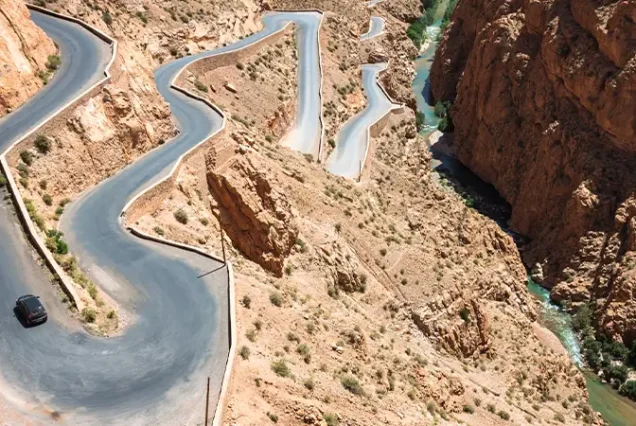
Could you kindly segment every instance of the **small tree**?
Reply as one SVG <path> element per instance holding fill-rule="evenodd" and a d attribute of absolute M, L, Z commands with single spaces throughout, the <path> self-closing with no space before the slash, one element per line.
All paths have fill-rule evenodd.
<path fill-rule="evenodd" d="M 636 380 L 632 380 L 625 382 L 621 387 L 619 391 L 620 394 L 625 396 L 631 399 L 632 400 L 636 401 Z"/>

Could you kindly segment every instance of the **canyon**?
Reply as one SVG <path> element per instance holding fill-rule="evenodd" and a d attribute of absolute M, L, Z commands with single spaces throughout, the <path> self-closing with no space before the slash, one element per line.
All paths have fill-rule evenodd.
<path fill-rule="evenodd" d="M 138 4 L 122 2 L 58 0 L 47 5 L 97 26 L 120 41 L 111 83 L 39 132 L 51 143 L 46 153 L 37 152 L 37 135 L 25 141 L 9 158 L 16 176 L 28 169 L 19 190 L 30 199 L 47 227 L 57 227 L 60 203 L 81 201 L 84 192 L 144 159 L 186 129 L 176 130 L 168 107 L 154 85 L 153 71 L 164 63 L 243 39 L 262 28 L 260 17 L 264 12 L 286 9 L 318 9 L 324 11 L 318 35 L 321 47 L 323 154 L 316 156 L 291 150 L 283 142 L 294 126 L 298 109 L 298 28 L 292 26 L 225 62 L 212 58 L 187 66 L 177 83 L 224 111 L 228 125 L 185 157 L 172 177 L 127 211 L 124 222 L 148 234 L 226 256 L 233 262 L 236 287 L 238 348 L 224 419 L 228 425 L 297 424 L 345 425 L 488 424 L 555 422 L 570 424 L 600 424 L 601 420 L 588 405 L 584 379 L 554 335 L 538 323 L 538 305 L 526 290 L 526 272 L 513 239 L 491 220 L 479 214 L 443 177 L 432 171 L 428 141 L 416 131 L 412 84 L 416 51 L 405 30 L 422 12 L 419 0 L 382 1 L 369 8 L 361 1 L 304 0 L 232 1 L 222 3 L 145 1 Z M 489 26 L 499 22 L 496 13 L 504 13 L 500 25 L 522 31 L 521 14 L 509 17 L 517 3 L 500 2 L 500 8 L 461 1 L 433 66 L 433 90 L 438 99 L 454 99 L 455 145 L 460 146 L 469 133 L 462 123 L 477 116 L 462 116 L 462 87 L 468 67 L 459 63 L 472 56 L 469 41 L 479 24 Z M 361 64 L 390 62 L 378 81 L 394 101 L 405 105 L 384 117 L 371 134 L 368 159 L 358 182 L 327 173 L 323 163 L 333 148 L 331 141 L 346 121 L 363 109 L 367 102 L 361 86 Z M 612 257 L 613 244 L 631 248 L 633 220 L 631 206 L 615 212 L 617 228 L 603 248 L 604 264 L 613 268 L 610 258 L 626 262 L 622 248 Z M 95 279 L 107 307 L 98 312 L 106 335 L 126 333 L 127 321 L 109 327 L 105 309 L 117 309 L 116 293 Z M 579 191 L 589 202 L 574 233 L 599 220 L 590 213 L 602 200 L 589 184 Z M 606 36 L 606 49 L 627 68 L 630 52 L 621 36 Z M 546 286 L 553 272 L 535 238 L 526 255 L 541 265 Z M 385 33 L 368 41 L 359 41 L 373 15 L 385 19 Z M 529 1 L 538 33 L 549 12 Z M 504 108 L 471 123 L 474 131 L 509 110 Z M 615 113 L 598 108 L 598 120 L 610 128 Z M 530 65 L 531 49 L 517 57 Z M 87 303 L 98 303 L 89 293 L 81 293 Z M 463 101 L 474 108 L 474 95 Z M 33 153 L 27 165 L 23 151 Z M 39 62 L 51 52 L 38 52 Z M 620 134 L 630 136 L 627 123 Z M 625 99 L 617 111 L 630 106 Z M 629 29 L 619 18 L 614 24 Z M 506 62 L 492 62 L 496 69 Z"/>
<path fill-rule="evenodd" d="M 459 159 L 485 180 L 492 183 L 512 207 L 511 228 L 533 240 L 523 250 L 523 259 L 537 281 L 551 290 L 551 299 L 574 311 L 584 304 L 590 304 L 594 313 L 595 325 L 602 334 L 630 345 L 636 340 L 636 299 L 633 294 L 636 283 L 636 208 L 634 166 L 636 162 L 636 75 L 634 68 L 636 57 L 636 3 L 628 1 L 559 0 L 547 1 L 498 1 L 464 0 L 459 3 L 438 49 L 431 73 L 431 86 L 435 99 L 454 102 L 451 111 L 455 129 L 452 147 Z"/>

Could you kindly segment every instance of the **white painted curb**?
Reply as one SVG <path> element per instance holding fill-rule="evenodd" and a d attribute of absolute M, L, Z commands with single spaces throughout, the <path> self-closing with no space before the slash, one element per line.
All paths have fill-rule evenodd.
<path fill-rule="evenodd" d="M 38 6 L 27 4 L 28 8 L 77 24 L 85 28 L 107 43 L 111 45 L 111 57 L 104 71 L 104 78 L 96 83 L 55 111 L 6 149 L 0 156 L 0 165 L 7 179 L 11 193 L 17 207 L 16 211 L 25 228 L 27 234 L 48 266 L 59 278 L 60 286 L 80 312 L 84 308 L 84 304 L 77 294 L 70 279 L 53 257 L 40 236 L 27 211 L 6 159 L 8 153 L 20 143 L 35 133 L 61 113 L 102 85 L 110 81 L 111 77 L 110 69 L 117 55 L 117 41 L 113 39 L 98 29 L 78 19 L 49 10 Z"/>

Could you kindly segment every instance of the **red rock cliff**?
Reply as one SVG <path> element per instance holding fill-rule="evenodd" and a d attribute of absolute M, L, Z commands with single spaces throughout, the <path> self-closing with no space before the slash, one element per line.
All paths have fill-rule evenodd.
<path fill-rule="evenodd" d="M 42 30 L 31 21 L 28 11 L 22 0 L 0 0 L 0 116 L 19 106 L 42 86 L 42 80 L 36 76 L 39 71 L 46 70 L 46 64 L 48 56 L 56 53 L 55 46 Z"/>
<path fill-rule="evenodd" d="M 594 301 L 598 325 L 606 333 L 629 343 L 636 338 L 636 3 L 632 0 L 460 0 L 436 56 L 431 74 L 432 91 L 436 99 L 453 100 L 452 114 L 456 129 L 454 147 L 459 158 L 477 174 L 494 185 L 513 207 L 511 227 L 533 239 L 525 251 L 524 260 L 530 266 L 534 266 L 555 299 L 575 302 Z"/>

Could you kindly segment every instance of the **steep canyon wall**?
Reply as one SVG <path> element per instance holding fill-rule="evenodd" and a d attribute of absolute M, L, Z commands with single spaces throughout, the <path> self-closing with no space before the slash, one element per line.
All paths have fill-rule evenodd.
<path fill-rule="evenodd" d="M 636 144 L 636 2 L 612 0 L 460 0 L 437 53 L 431 74 L 432 91 L 436 99 L 453 101 L 452 113 L 455 126 L 454 148 L 459 159 L 481 177 L 494 185 L 513 207 L 511 227 L 533 239 L 524 251 L 524 260 L 546 287 L 551 287 L 553 300 L 573 302 L 571 306 L 590 301 L 594 302 L 597 324 L 604 333 L 629 343 L 636 339 Z"/>

